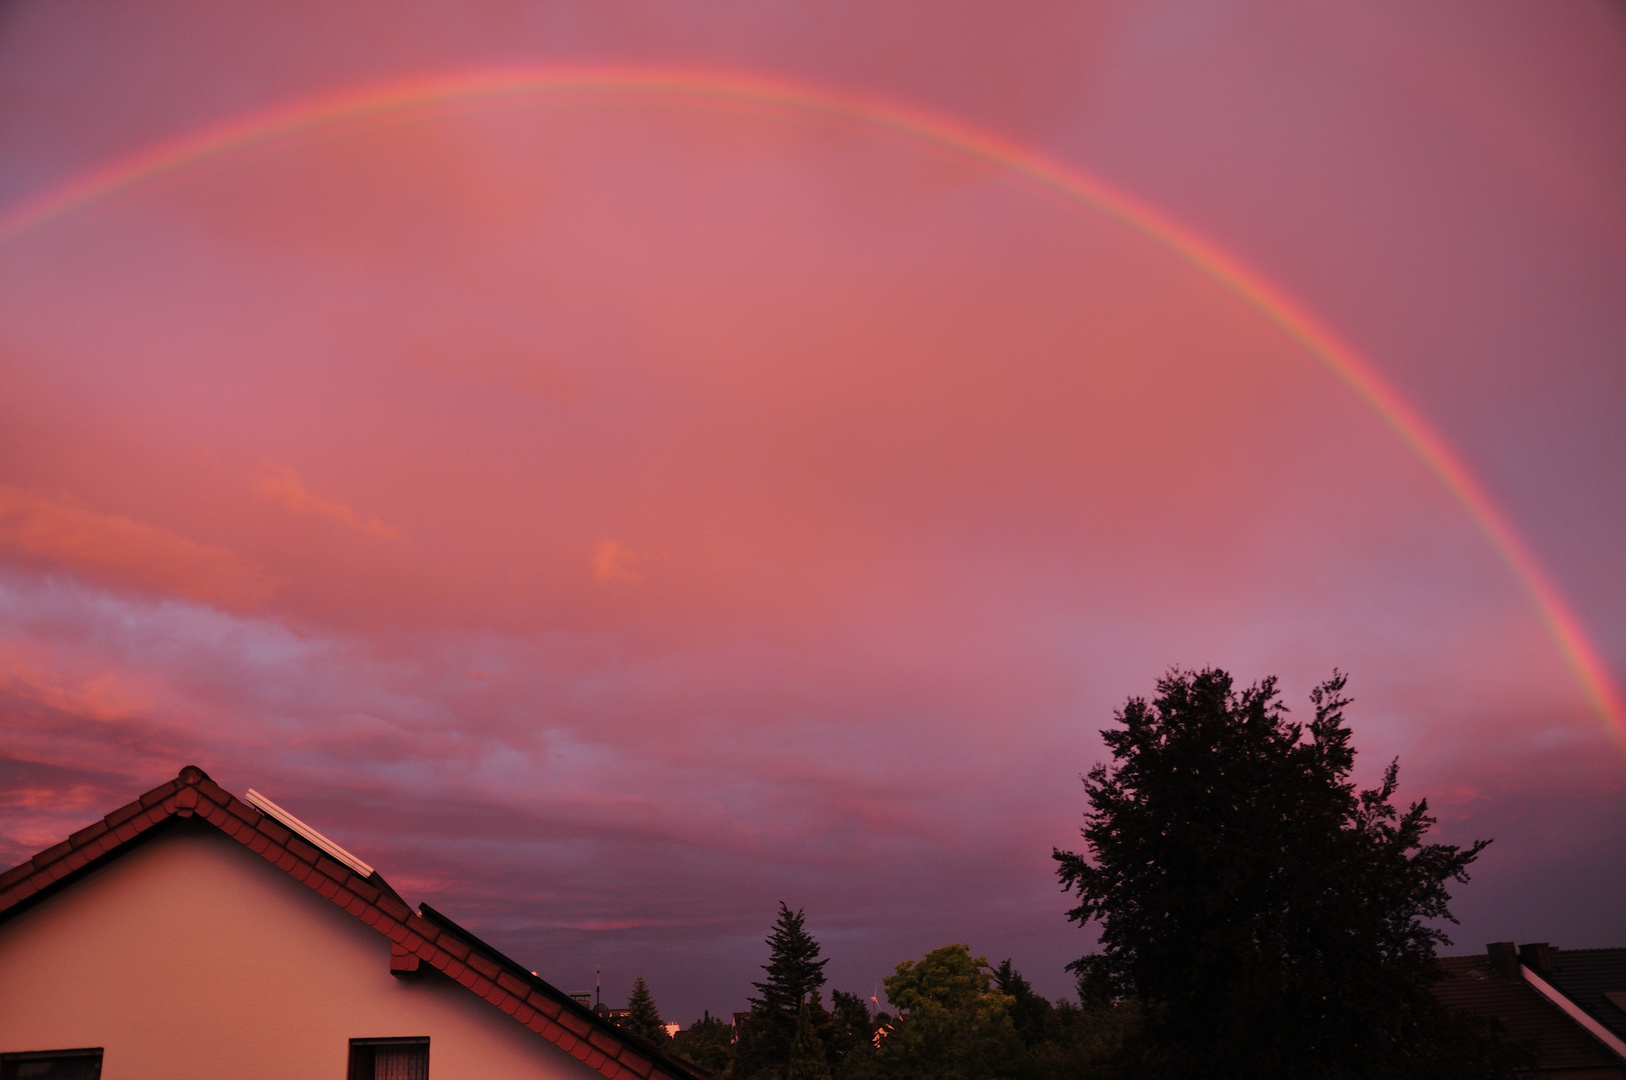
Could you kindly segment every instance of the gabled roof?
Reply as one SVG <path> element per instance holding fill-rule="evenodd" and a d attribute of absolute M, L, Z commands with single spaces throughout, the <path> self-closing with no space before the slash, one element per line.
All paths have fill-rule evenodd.
<path fill-rule="evenodd" d="M 1572 949 L 1553 948 L 1551 952 L 1551 971 L 1544 973 L 1547 980 L 1567 997 L 1620 1038 L 1626 1039 L 1626 948 Z"/>
<path fill-rule="evenodd" d="M 1495 969 L 1487 954 L 1439 958 L 1442 978 L 1433 985 L 1434 993 L 1446 1007 L 1499 1020 L 1509 1041 L 1532 1047 L 1538 1055 L 1539 1071 L 1596 1069 L 1620 1072 L 1623 1061 L 1523 979 L 1509 979 Z"/>
<path fill-rule="evenodd" d="M 177 819 L 194 818 L 205 821 L 390 940 L 392 973 L 409 976 L 428 964 L 611 1080 L 691 1080 L 709 1075 L 600 1018 L 427 905 L 415 914 L 375 870 L 367 878 L 270 816 L 223 790 L 197 766 L 186 766 L 177 777 L 0 875 L 0 923 L 5 921 L 106 864 Z"/>

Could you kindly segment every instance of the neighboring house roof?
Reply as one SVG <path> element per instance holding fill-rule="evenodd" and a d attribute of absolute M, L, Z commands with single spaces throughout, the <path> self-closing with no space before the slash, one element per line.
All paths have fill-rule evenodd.
<path fill-rule="evenodd" d="M 426 963 L 611 1080 L 689 1080 L 709 1074 L 674 1058 L 631 1033 L 611 1025 L 427 905 L 415 914 L 375 870 L 365 877 L 354 868 L 367 866 L 291 818 L 295 830 L 218 787 L 200 767 L 186 766 L 178 776 L 0 876 L 0 924 L 106 864 L 179 818 L 204 820 L 392 941 L 391 972 L 410 976 Z"/>
<path fill-rule="evenodd" d="M 1508 1040 L 1530 1047 L 1537 1054 L 1539 1075 L 1626 1076 L 1626 1062 L 1533 985 L 1521 972 L 1517 956 L 1508 945 L 1508 958 L 1498 968 L 1489 954 L 1439 958 L 1442 977 L 1434 986 L 1434 993 L 1447 1007 L 1498 1020 Z"/>
<path fill-rule="evenodd" d="M 1582 1009 L 1621 1039 L 1626 1040 L 1626 948 L 1574 949 L 1553 948 L 1551 952 L 1551 969 L 1545 973 L 1546 980 Z"/>

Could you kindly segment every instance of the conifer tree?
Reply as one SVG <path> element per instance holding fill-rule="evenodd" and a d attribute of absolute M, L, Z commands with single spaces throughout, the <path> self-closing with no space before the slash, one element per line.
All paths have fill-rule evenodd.
<path fill-rule="evenodd" d="M 669 1037 L 653 997 L 643 976 L 639 974 L 635 979 L 627 1007 L 630 1013 L 623 1025 L 626 1029 L 659 1045 L 665 1043 Z"/>
<path fill-rule="evenodd" d="M 781 900 L 777 919 L 767 939 L 770 952 L 769 963 L 763 966 L 767 979 L 752 983 L 761 996 L 749 998 L 752 1010 L 741 1033 L 734 1068 L 735 1080 L 747 1080 L 766 1072 L 782 1074 L 788 1065 L 802 1007 L 806 1002 L 815 1029 L 826 1022 L 828 1016 L 817 994 L 825 979 L 819 943 L 806 931 L 804 910 L 791 911 Z"/>
<path fill-rule="evenodd" d="M 823 1045 L 815 1030 L 810 1000 L 803 1000 L 798 1011 L 796 1031 L 790 1048 L 789 1059 L 785 1074 L 786 1080 L 830 1080 L 831 1076 Z"/>
<path fill-rule="evenodd" d="M 768 979 L 753 984 L 762 996 L 748 999 L 755 1010 L 772 1011 L 794 1018 L 802 1002 L 826 982 L 823 969 L 828 959 L 819 959 L 820 945 L 806 930 L 803 909 L 793 912 L 781 900 L 779 916 L 767 940 L 770 950 L 770 961 L 764 968 Z"/>

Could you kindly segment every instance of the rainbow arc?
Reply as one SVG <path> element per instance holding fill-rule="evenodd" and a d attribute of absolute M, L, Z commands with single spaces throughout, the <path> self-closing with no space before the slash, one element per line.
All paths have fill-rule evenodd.
<path fill-rule="evenodd" d="M 556 94 L 643 95 L 690 102 L 748 106 L 854 124 L 1016 175 L 1036 187 L 1098 211 L 1162 247 L 1226 287 L 1303 348 L 1372 409 L 1429 470 L 1473 520 L 1519 582 L 1591 704 L 1620 741 L 1626 742 L 1626 708 L 1586 630 L 1530 549 L 1458 455 L 1372 365 L 1280 288 L 1209 240 L 1144 201 L 1042 151 L 979 128 L 903 104 L 759 76 L 688 69 L 599 65 L 502 68 L 407 78 L 351 89 L 241 116 L 140 150 L 0 214 L 0 248 L 56 219 L 171 172 L 300 131 L 464 100 Z"/>

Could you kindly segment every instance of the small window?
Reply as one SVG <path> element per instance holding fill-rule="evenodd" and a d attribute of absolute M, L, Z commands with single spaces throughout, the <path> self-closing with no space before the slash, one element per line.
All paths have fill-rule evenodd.
<path fill-rule="evenodd" d="M 0 1080 L 100 1080 L 103 1048 L 79 1049 L 0 1054 Z"/>
<path fill-rule="evenodd" d="M 349 1080 L 428 1080 L 429 1037 L 407 1038 L 351 1039 L 350 1046 Z"/>

